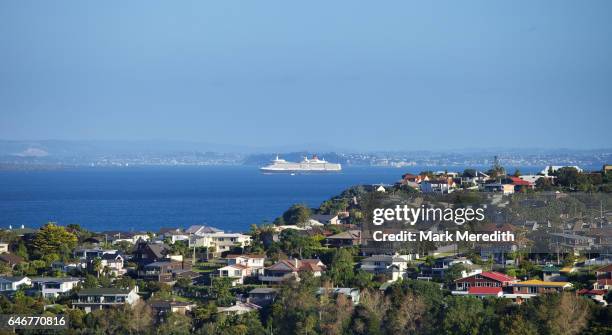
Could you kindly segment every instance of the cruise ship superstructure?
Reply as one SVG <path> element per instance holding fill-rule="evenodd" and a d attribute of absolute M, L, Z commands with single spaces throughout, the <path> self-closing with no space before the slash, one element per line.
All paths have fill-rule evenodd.
<path fill-rule="evenodd" d="M 321 172 L 337 172 L 341 171 L 341 164 L 328 162 L 323 159 L 319 159 L 315 154 L 310 160 L 306 157 L 300 162 L 291 162 L 281 159 L 277 156 L 269 165 L 260 168 L 261 172 L 266 173 L 298 173 Z"/>

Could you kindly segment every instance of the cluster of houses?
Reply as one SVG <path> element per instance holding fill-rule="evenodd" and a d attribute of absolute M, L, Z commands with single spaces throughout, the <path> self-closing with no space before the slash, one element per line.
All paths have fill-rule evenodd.
<path fill-rule="evenodd" d="M 538 179 L 542 178 L 554 180 L 554 176 L 549 174 L 567 166 L 547 166 L 538 174 L 533 174 L 517 176 L 505 176 L 494 178 L 484 172 L 472 169 L 467 170 L 460 174 L 455 172 L 441 171 L 431 174 L 403 174 L 399 184 L 409 186 L 418 190 L 424 193 L 435 193 L 448 194 L 459 188 L 472 189 L 488 192 L 493 192 L 505 194 L 511 194 L 522 191 L 535 188 L 535 184 Z M 570 166 L 580 172 L 584 171 L 576 166 Z"/>

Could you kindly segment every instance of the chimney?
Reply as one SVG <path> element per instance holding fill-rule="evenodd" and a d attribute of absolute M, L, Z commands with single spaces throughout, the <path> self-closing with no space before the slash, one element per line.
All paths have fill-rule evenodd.
<path fill-rule="evenodd" d="M 295 267 L 298 268 L 298 260 L 296 257 L 294 260 Z"/>

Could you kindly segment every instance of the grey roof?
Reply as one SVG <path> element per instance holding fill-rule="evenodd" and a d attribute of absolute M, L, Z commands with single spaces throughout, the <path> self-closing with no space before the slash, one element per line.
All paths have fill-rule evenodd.
<path fill-rule="evenodd" d="M 81 290 L 76 294 L 79 296 L 87 296 L 108 295 L 126 295 L 130 293 L 132 289 L 116 288 L 87 288 Z"/>
<path fill-rule="evenodd" d="M 27 277 L 23 276 L 16 277 L 10 276 L 3 276 L 1 277 L 0 278 L 0 282 L 10 283 L 19 281 Z"/>
<path fill-rule="evenodd" d="M 278 293 L 279 291 L 279 289 L 273 288 L 262 287 L 260 288 L 256 288 L 248 292 L 250 294 L 263 294 L 274 293 Z"/>
<path fill-rule="evenodd" d="M 30 279 L 32 280 L 30 281 L 38 283 L 47 282 L 66 282 L 79 281 L 83 280 L 83 278 L 71 277 L 34 277 Z"/>
<path fill-rule="evenodd" d="M 185 233 L 191 234 L 200 233 L 208 233 L 223 232 L 220 229 L 205 225 L 192 225 L 187 230 L 186 228 Z"/>
<path fill-rule="evenodd" d="M 167 265 L 177 263 L 181 263 L 178 261 L 169 261 L 165 260 L 167 261 L 158 261 L 147 264 L 144 266 L 145 268 L 150 267 L 159 267 Z"/>
<path fill-rule="evenodd" d="M 364 261 L 371 262 L 390 262 L 388 263 L 395 262 L 408 262 L 404 259 L 399 257 L 395 257 L 390 255 L 373 255 L 369 257 L 362 260 L 363 263 Z"/>
<path fill-rule="evenodd" d="M 315 214 L 310 216 L 311 219 L 321 222 L 326 222 L 336 217 L 336 215 L 320 214 Z"/>

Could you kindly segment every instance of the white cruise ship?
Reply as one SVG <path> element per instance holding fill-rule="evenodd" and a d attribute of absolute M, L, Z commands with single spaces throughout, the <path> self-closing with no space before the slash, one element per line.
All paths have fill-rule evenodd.
<path fill-rule="evenodd" d="M 320 159 L 315 155 L 309 160 L 306 156 L 300 163 L 291 162 L 281 159 L 277 156 L 269 165 L 260 168 L 261 172 L 266 173 L 298 173 L 321 172 L 337 172 L 341 171 L 341 164 L 335 163 L 330 163 L 324 160 Z"/>

